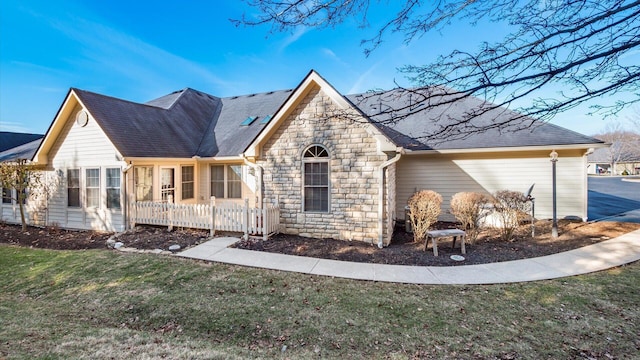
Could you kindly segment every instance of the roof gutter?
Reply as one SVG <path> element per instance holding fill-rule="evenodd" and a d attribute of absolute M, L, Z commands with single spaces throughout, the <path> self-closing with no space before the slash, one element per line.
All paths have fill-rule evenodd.
<path fill-rule="evenodd" d="M 150 162 L 179 162 L 186 161 L 207 162 L 240 162 L 245 159 L 241 156 L 235 156 L 213 157 L 201 157 L 196 155 L 191 157 L 138 157 L 123 157 L 122 161 L 129 162 L 137 162 L 141 163 Z"/>
<path fill-rule="evenodd" d="M 196 155 L 190 159 L 194 159 L 198 161 L 220 162 L 239 161 L 244 161 L 244 156 L 234 156 L 214 157 L 201 157 Z"/>
<path fill-rule="evenodd" d="M 404 152 L 401 148 L 397 148 L 395 157 L 384 162 L 378 168 L 379 182 L 379 186 L 378 213 L 378 218 L 379 222 L 378 227 L 378 247 L 383 249 L 384 243 L 384 235 L 383 237 L 384 228 L 384 172 L 387 167 L 399 161 L 401 156 Z"/>
<path fill-rule="evenodd" d="M 610 146 L 604 143 L 589 143 L 587 144 L 554 145 L 534 146 L 502 147 L 481 148 L 459 149 L 424 150 L 406 150 L 406 155 L 444 154 L 453 154 L 476 153 L 480 153 L 501 152 L 506 150 L 513 151 L 539 151 L 546 150 L 550 151 L 553 150 L 572 149 L 601 148 Z"/>

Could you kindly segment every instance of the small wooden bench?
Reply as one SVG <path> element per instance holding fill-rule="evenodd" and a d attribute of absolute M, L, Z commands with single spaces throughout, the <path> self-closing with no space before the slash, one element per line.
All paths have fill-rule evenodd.
<path fill-rule="evenodd" d="M 461 253 L 466 255 L 465 242 L 465 236 L 467 234 L 463 231 L 458 229 L 446 229 L 444 230 L 437 230 L 429 231 L 426 238 L 424 251 L 425 250 L 426 252 L 429 239 L 430 238 L 432 239 L 433 249 L 434 256 L 438 256 L 437 241 L 438 238 L 449 237 L 453 237 L 452 248 L 453 249 L 456 243 L 457 237 L 461 237 Z"/>

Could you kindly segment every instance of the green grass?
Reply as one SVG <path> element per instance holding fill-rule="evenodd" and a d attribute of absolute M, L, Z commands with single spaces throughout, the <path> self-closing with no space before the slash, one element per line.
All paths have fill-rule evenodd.
<path fill-rule="evenodd" d="M 126 254 L 101 250 L 83 251 L 56 251 L 0 246 L 0 359 L 93 359 L 164 358 L 181 359 L 276 358 L 422 358 L 508 358 L 514 356 L 518 359 L 636 357 L 640 346 L 640 263 L 590 275 L 524 284 L 471 286 L 424 286 L 366 282 L 222 265 L 147 254 Z"/>

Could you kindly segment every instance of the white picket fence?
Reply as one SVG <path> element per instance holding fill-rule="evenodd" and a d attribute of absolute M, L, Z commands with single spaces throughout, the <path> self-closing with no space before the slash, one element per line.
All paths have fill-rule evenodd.
<path fill-rule="evenodd" d="M 170 202 L 154 202 L 150 201 L 134 202 L 131 207 L 130 216 L 132 226 L 142 224 L 166 226 L 170 228 L 179 227 L 209 229 L 213 235 L 218 231 L 242 232 L 246 239 L 249 235 L 262 236 L 265 240 L 270 236 L 278 232 L 280 211 L 278 206 L 270 205 L 261 208 L 250 207 L 246 198 L 244 204 L 215 204 L 213 197 L 210 204 L 174 204 Z"/>

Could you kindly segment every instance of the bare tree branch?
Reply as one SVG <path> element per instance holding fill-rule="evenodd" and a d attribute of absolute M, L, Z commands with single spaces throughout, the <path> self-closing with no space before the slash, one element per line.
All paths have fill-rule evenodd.
<path fill-rule="evenodd" d="M 608 148 L 601 150 L 606 152 L 607 156 L 606 157 L 608 162 L 611 167 L 611 175 L 617 175 L 617 168 L 619 163 L 633 162 L 631 163 L 640 162 L 640 133 L 632 131 L 625 130 L 621 123 L 617 122 L 618 123 L 609 123 L 605 129 L 604 132 L 594 136 L 597 138 L 611 144 Z M 636 170 L 634 169 L 626 169 L 632 173 Z"/>
<path fill-rule="evenodd" d="M 640 64 L 627 59 L 640 49 L 640 0 L 565 0 L 541 2 L 537 0 L 439 0 L 432 3 L 406 0 L 391 12 L 388 19 L 379 26 L 374 36 L 362 41 L 366 55 L 376 50 L 390 33 L 402 33 L 406 44 L 420 40 L 425 34 L 442 29 L 458 19 L 475 25 L 481 21 L 507 24 L 514 30 L 497 43 L 483 43 L 477 51 L 457 50 L 439 57 L 434 63 L 406 65 L 399 71 L 412 81 L 416 89 L 400 89 L 395 94 L 411 92 L 414 97 L 409 105 L 379 106 L 379 113 L 369 115 L 385 124 L 424 110 L 413 101 L 419 98 L 426 106 L 443 108 L 463 99 L 479 98 L 484 101 L 479 108 L 466 110 L 462 117 L 451 119 L 435 134 L 424 134 L 424 138 L 440 138 L 445 135 L 464 138 L 466 132 L 477 132 L 487 128 L 520 129 L 532 125 L 532 118 L 548 120 L 559 113 L 589 101 L 594 111 L 607 115 L 614 114 L 634 103 L 640 102 Z M 350 18 L 358 17 L 361 27 L 368 27 L 368 13 L 373 6 L 391 6 L 383 3 L 366 0 L 317 0 L 297 1 L 275 0 L 248 0 L 249 4 L 258 10 L 258 15 L 250 21 L 245 17 L 235 23 L 247 25 L 271 24 L 273 31 L 292 30 L 298 26 L 333 27 Z M 491 123 L 477 120 L 497 111 L 502 107 L 516 110 L 519 114 Z M 368 102 L 366 96 L 382 96 L 378 94 L 368 94 L 361 100 Z"/>

